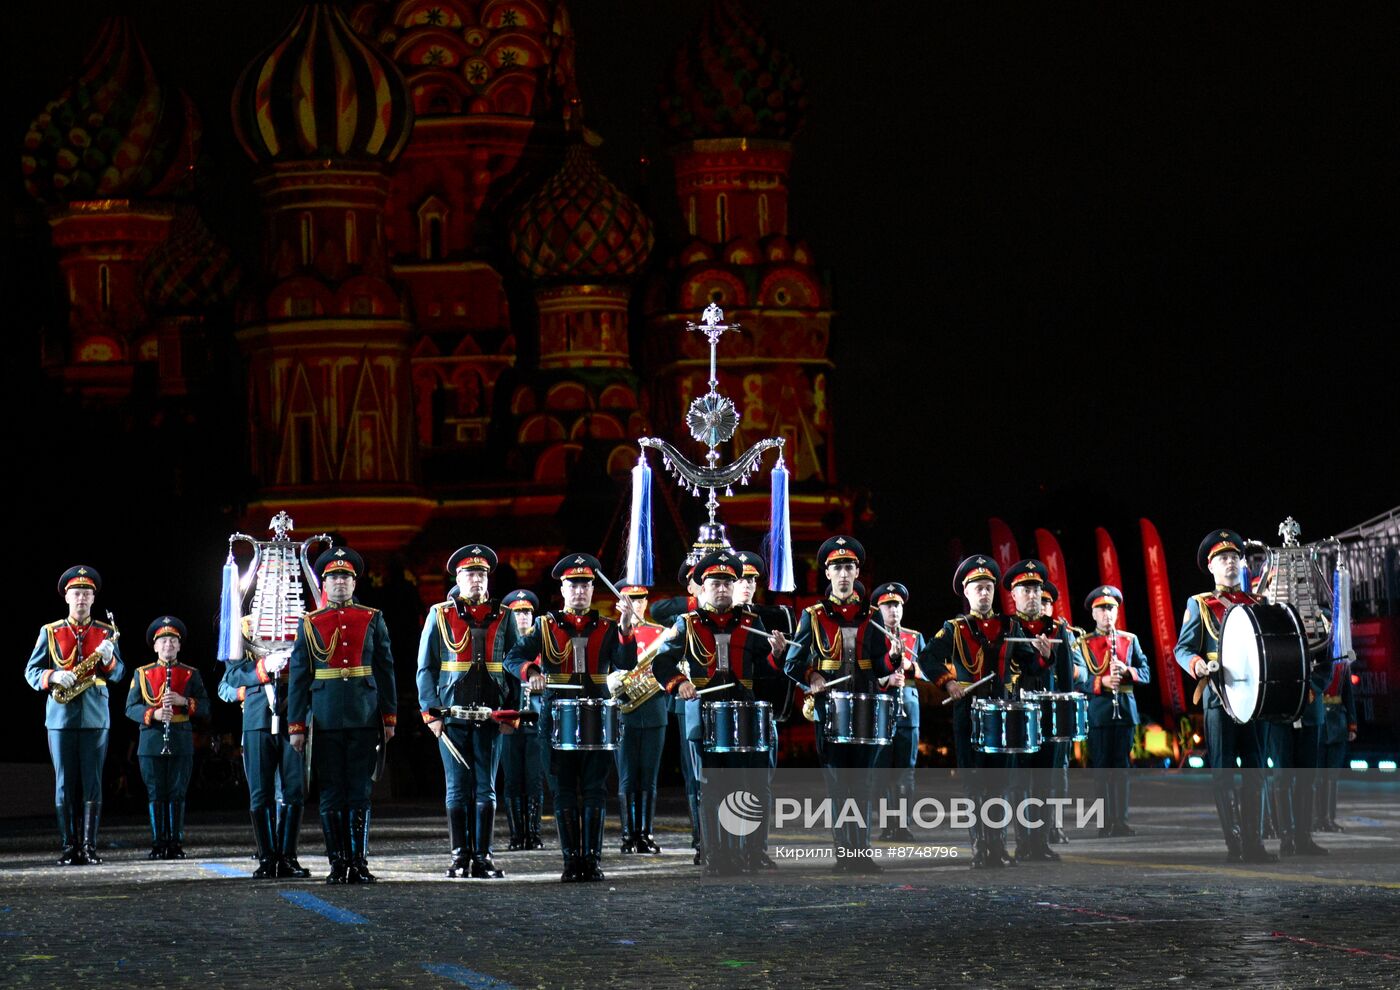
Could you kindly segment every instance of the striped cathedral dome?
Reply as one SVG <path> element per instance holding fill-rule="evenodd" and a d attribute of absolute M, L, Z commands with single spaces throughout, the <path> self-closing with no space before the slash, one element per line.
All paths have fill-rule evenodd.
<path fill-rule="evenodd" d="M 75 79 L 36 116 L 25 135 L 21 163 L 26 190 L 36 199 L 52 205 L 78 200 L 117 198 L 167 198 L 189 191 L 200 138 L 200 118 L 184 92 L 162 85 L 128 17 L 116 15 L 105 20 Z"/>
<path fill-rule="evenodd" d="M 801 130 L 808 106 L 803 81 L 787 54 L 774 47 L 756 17 L 738 0 L 712 0 L 705 10 L 700 25 L 677 52 L 660 103 L 661 123 L 674 139 L 687 140 L 740 137 L 790 140 Z"/>
<path fill-rule="evenodd" d="M 586 145 L 578 142 L 568 149 L 562 167 L 518 210 L 511 222 L 509 241 L 511 252 L 518 265 L 536 280 L 619 278 L 635 274 L 644 265 L 653 245 L 652 225 L 634 202 L 603 176 Z"/>
<path fill-rule="evenodd" d="M 328 3 L 306 4 L 277 42 L 259 55 L 245 68 L 234 89 L 232 105 L 235 133 L 248 155 L 262 163 L 325 159 L 341 161 L 392 162 L 402 150 L 412 130 L 413 114 L 404 80 L 390 59 L 358 36 L 338 8 Z"/>

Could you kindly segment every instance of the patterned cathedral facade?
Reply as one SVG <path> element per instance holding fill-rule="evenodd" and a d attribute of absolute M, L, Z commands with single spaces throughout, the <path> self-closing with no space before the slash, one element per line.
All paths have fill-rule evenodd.
<path fill-rule="evenodd" d="M 69 85 L 36 114 L 20 150 L 24 184 L 43 220 L 65 297 L 43 338 L 42 368 L 64 394 L 99 412 L 153 393 L 176 403 L 220 379 L 200 363 L 208 333 L 231 332 L 237 395 L 224 412 L 244 417 L 241 528 L 259 533 L 277 510 L 290 512 L 300 532 L 335 531 L 361 550 L 402 559 L 430 600 L 438 594 L 445 555 L 465 539 L 491 540 L 523 584 L 535 584 L 563 549 L 599 552 L 606 566 L 619 560 L 637 437 L 658 434 L 693 452 L 683 411 L 708 386 L 708 345 L 684 326 L 713 301 L 745 329 L 720 347 L 719 381 L 742 415 L 730 456 L 764 436 L 784 436 L 793 482 L 792 527 L 800 556 L 850 523 L 851 503 L 836 477 L 830 398 L 831 292 L 808 246 L 789 227 L 788 173 L 808 106 L 799 72 L 741 0 L 713 0 L 677 52 L 663 81 L 659 110 L 674 173 L 675 238 L 659 243 L 652 217 L 600 170 L 575 75 L 575 37 L 566 5 L 558 0 L 365 0 L 347 5 L 306 4 L 287 25 L 260 25 L 268 45 L 228 85 L 229 107 L 198 107 L 150 59 L 130 18 L 109 18 Z M 224 112 L 253 168 L 258 213 L 246 252 L 223 245 L 193 205 L 204 131 Z M 768 495 L 764 484 L 726 499 L 722 515 L 737 540 L 755 547 L 766 526 Z M 693 533 L 694 512 L 657 472 L 656 520 L 678 552 Z M 579 508 L 601 520 L 581 536 L 560 520 Z"/>

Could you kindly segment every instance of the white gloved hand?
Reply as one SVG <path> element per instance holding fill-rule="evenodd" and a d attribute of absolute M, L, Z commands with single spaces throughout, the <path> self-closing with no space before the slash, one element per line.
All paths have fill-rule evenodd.
<path fill-rule="evenodd" d="M 115 644 L 110 640 L 105 640 L 97 647 L 96 651 L 102 658 L 104 662 L 110 661 L 115 652 Z"/>
<path fill-rule="evenodd" d="M 76 677 L 71 671 L 65 670 L 56 670 L 49 676 L 49 685 L 67 688 L 71 687 L 76 681 Z"/>
<path fill-rule="evenodd" d="M 615 694 L 618 692 L 623 681 L 624 675 L 623 671 L 614 670 L 607 674 L 607 683 L 610 693 Z"/>
<path fill-rule="evenodd" d="M 264 668 L 269 674 L 274 675 L 279 673 L 286 668 L 289 662 L 290 655 L 289 651 L 279 650 L 268 655 L 264 662 Z"/>

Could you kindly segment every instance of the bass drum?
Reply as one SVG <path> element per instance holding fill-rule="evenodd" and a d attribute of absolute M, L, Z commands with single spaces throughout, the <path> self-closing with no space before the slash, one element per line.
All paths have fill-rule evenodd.
<path fill-rule="evenodd" d="M 1214 678 L 1214 685 L 1227 712 L 1235 722 L 1243 724 L 1258 719 L 1291 723 L 1299 718 L 1306 703 L 1308 690 L 1309 659 L 1301 617 L 1293 605 L 1271 603 L 1235 604 L 1226 612 L 1221 625 L 1219 658 L 1220 668 Z"/>

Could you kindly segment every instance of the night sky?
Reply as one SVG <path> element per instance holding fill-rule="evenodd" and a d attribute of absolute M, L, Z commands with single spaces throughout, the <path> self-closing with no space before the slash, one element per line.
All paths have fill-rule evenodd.
<path fill-rule="evenodd" d="M 810 109 L 792 170 L 791 234 L 806 240 L 834 282 L 833 400 L 841 484 L 867 492 L 876 519 L 864 532 L 875 580 L 901 579 L 913 588 L 909 622 L 925 629 L 951 611 L 949 541 L 987 550 L 986 517 L 1005 517 L 1030 555 L 1037 525 L 1058 532 L 1077 600 L 1095 583 L 1093 527 L 1107 526 L 1124 561 L 1128 625 L 1146 631 L 1137 518 L 1151 517 L 1164 535 L 1176 602 L 1203 584 L 1193 554 L 1203 532 L 1225 524 L 1266 540 L 1286 514 L 1302 521 L 1305 540 L 1343 529 L 1400 503 L 1393 462 L 1400 421 L 1396 366 L 1400 106 L 1393 12 L 1378 5 L 1304 9 L 1214 5 L 829 3 L 753 2 L 807 79 Z M 79 557 L 120 576 L 132 627 L 163 608 L 201 608 L 184 576 L 198 570 L 216 588 L 219 548 L 228 529 L 217 500 L 140 494 L 170 480 L 112 439 L 114 430 L 65 411 L 38 375 L 34 318 L 9 326 L 18 381 L 6 391 L 11 423 L 23 423 L 14 471 L 33 482 L 11 501 L 11 523 L 32 584 L 7 638 L 17 669 L 39 624 L 63 614 L 52 581 Z M 255 232 L 251 169 L 231 137 L 228 95 L 241 67 L 280 33 L 299 5 L 269 0 L 23 6 L 7 10 L 11 82 L 4 116 L 16 210 L 26 206 L 17 182 L 20 141 L 29 120 L 76 69 L 105 12 L 129 11 L 158 71 L 191 94 L 205 119 L 205 217 L 230 244 L 245 246 Z M 698 0 L 592 0 L 571 5 L 586 122 L 604 137 L 603 169 L 667 230 L 679 225 L 654 100 L 672 51 L 699 18 Z M 103 498 L 81 485 L 73 462 L 109 463 L 115 455 L 139 460 L 108 468 L 121 490 Z M 35 292 L 8 279 L 12 313 L 35 313 Z"/>

